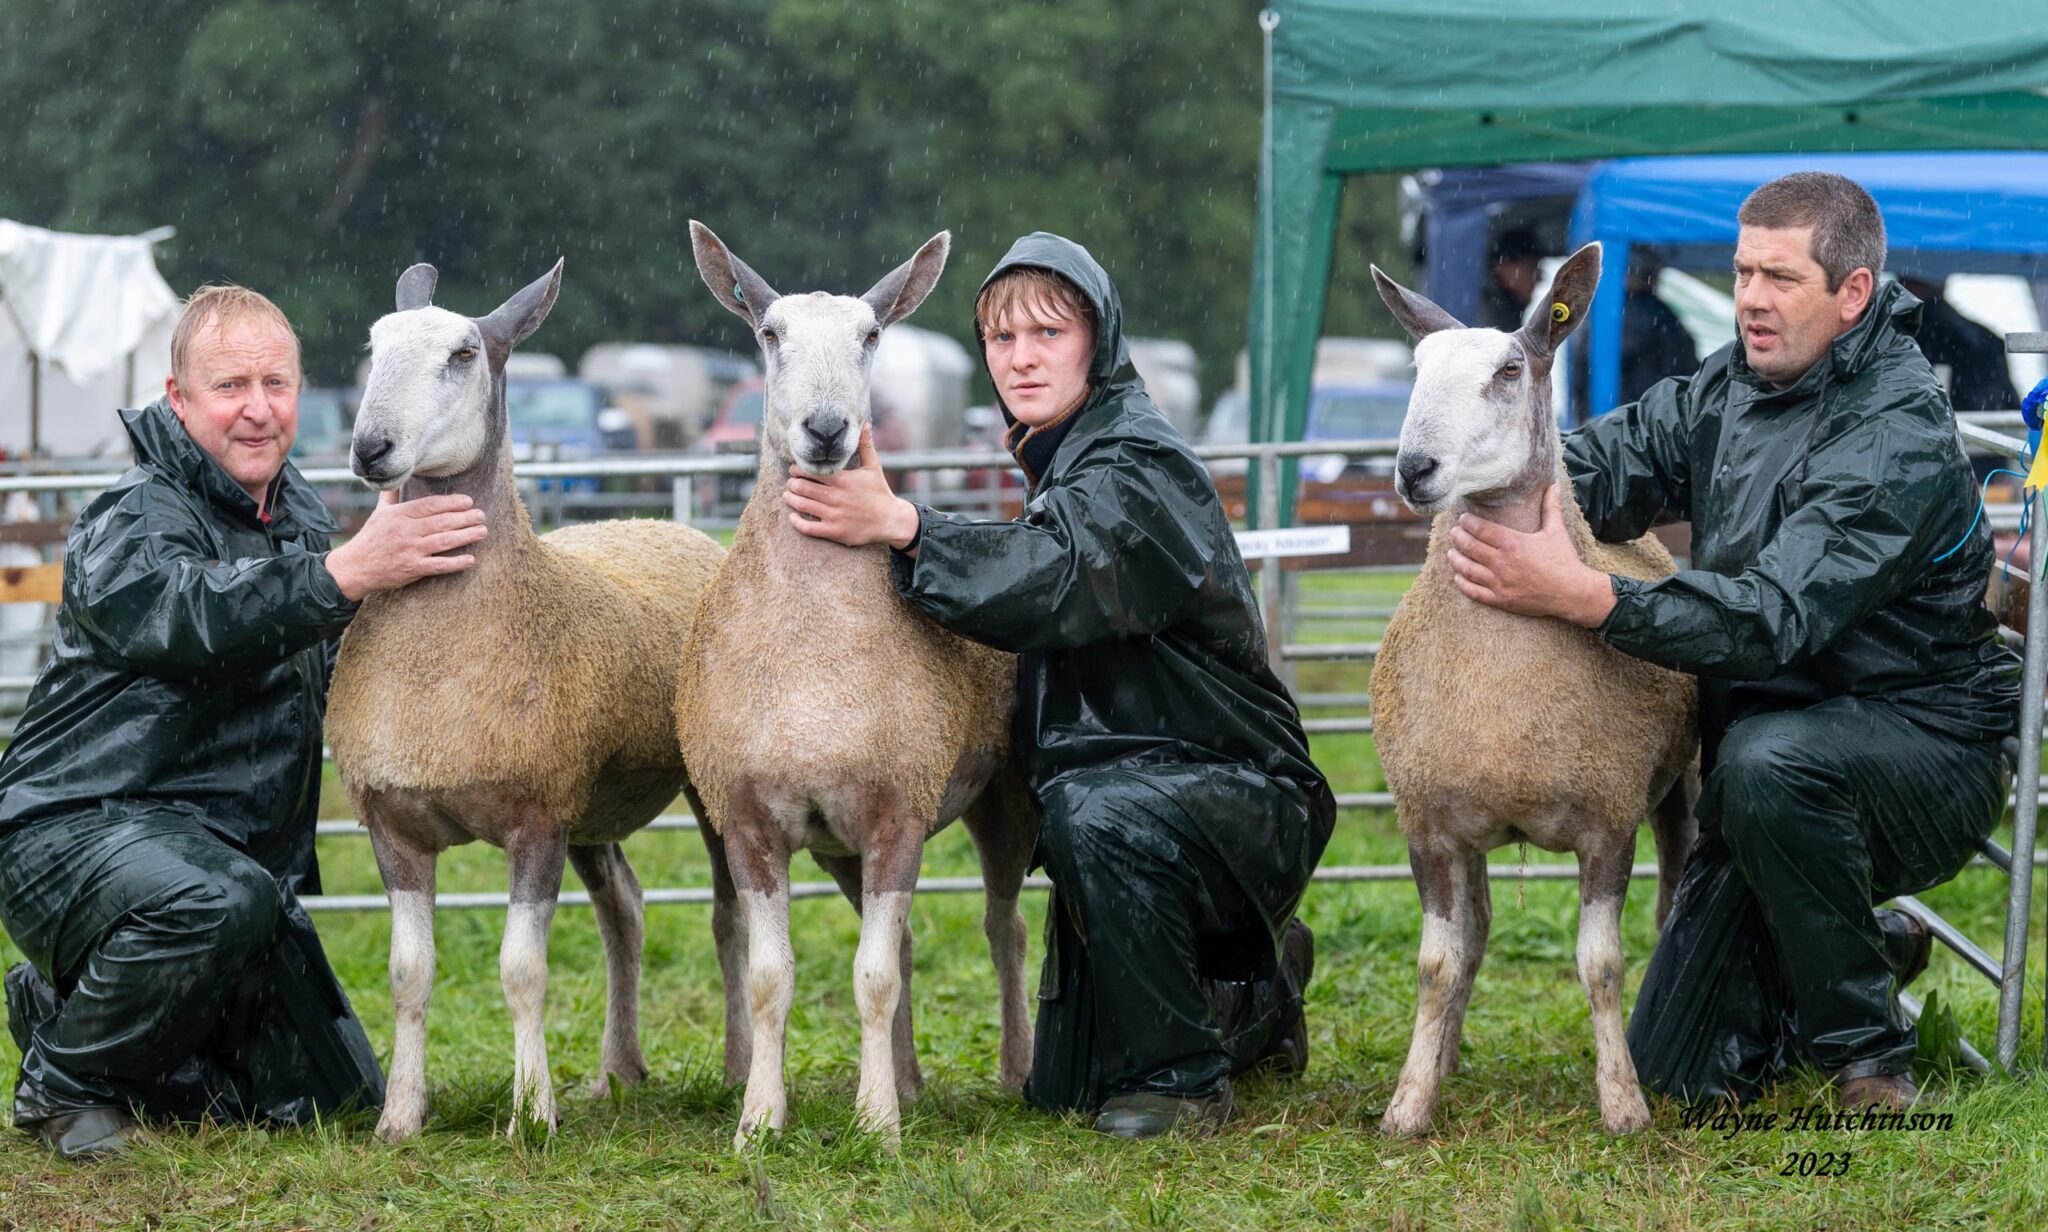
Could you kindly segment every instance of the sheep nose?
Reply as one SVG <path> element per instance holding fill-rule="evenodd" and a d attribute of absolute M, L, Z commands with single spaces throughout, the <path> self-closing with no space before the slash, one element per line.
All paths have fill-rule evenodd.
<path fill-rule="evenodd" d="M 803 426 L 806 433 L 819 445 L 828 445 L 835 443 L 847 427 L 848 417 L 841 411 L 835 408 L 827 408 L 810 413 L 805 420 Z"/>
<path fill-rule="evenodd" d="M 353 444 L 353 452 L 359 467 L 368 468 L 391 452 L 395 444 L 389 437 L 381 435 L 371 435 L 357 438 Z"/>
<path fill-rule="evenodd" d="M 1440 461 L 1434 456 L 1403 453 L 1397 457 L 1396 467 L 1403 486 L 1412 493 L 1417 486 L 1438 470 Z"/>

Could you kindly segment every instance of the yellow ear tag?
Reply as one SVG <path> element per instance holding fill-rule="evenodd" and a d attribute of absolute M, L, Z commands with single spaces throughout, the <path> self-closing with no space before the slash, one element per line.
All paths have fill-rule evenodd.
<path fill-rule="evenodd" d="M 1554 322 L 1565 323 L 1570 319 L 1571 309 L 1566 303 L 1556 302 L 1551 307 L 1551 315 Z"/>

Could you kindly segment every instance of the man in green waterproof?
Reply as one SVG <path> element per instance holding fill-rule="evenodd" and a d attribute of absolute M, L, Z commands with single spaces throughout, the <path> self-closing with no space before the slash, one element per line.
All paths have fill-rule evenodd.
<path fill-rule="evenodd" d="M 482 516 L 462 496 L 380 504 L 348 545 L 328 551 L 333 519 L 286 458 L 295 434 L 300 373 L 297 337 L 273 303 L 244 287 L 205 287 L 188 302 L 174 331 L 166 400 L 123 414 L 137 465 L 79 515 L 67 545 L 53 652 L 0 763 L 0 923 L 29 959 L 5 976 L 8 1027 L 22 1055 L 12 1120 L 69 1158 L 108 1155 L 131 1141 L 135 1117 L 248 1119 L 290 1124 L 382 1099 L 383 1083 L 367 1040 L 331 970 L 297 896 L 320 890 L 312 843 L 321 783 L 322 715 L 337 637 L 365 594 L 467 567 L 473 557 L 444 555 L 483 536 Z"/>
<path fill-rule="evenodd" d="M 1629 1043 L 1643 1084 L 1673 1097 L 1748 1099 L 1791 1062 L 1812 1063 L 1839 1083 L 1844 1106 L 1902 1108 L 1918 1097 L 1909 1069 L 1917 1041 L 1896 994 L 1926 963 L 1932 939 L 1917 919 L 1872 905 L 1946 881 L 2000 818 L 2013 760 L 2004 743 L 2016 728 L 2019 666 L 1982 603 L 1992 553 L 1947 397 L 1913 339 L 1921 304 L 1897 284 L 1877 285 L 1886 250 L 1880 211 L 1862 187 L 1834 174 L 1800 173 L 1763 185 L 1742 205 L 1734 267 L 1741 338 L 1687 378 L 1671 378 L 1566 438 L 1565 465 L 1594 532 L 1610 542 L 1639 536 L 1662 511 L 1693 522 L 1692 568 L 1652 583 L 1598 574 L 1577 560 L 1555 521 L 1528 535 L 1468 517 L 1453 532 L 1452 562 L 1466 595 L 1513 611 L 1572 619 L 1635 656 L 1699 676 L 1704 789 L 1698 838 L 1630 1020 Z"/>
<path fill-rule="evenodd" d="M 898 591 L 948 629 L 1020 656 L 1014 743 L 1043 818 L 1037 856 L 1053 880 L 1034 1067 L 1025 1096 L 1042 1109 L 1098 1113 L 1097 1129 L 1125 1138 L 1215 1126 L 1231 1112 L 1230 1075 L 1262 1064 L 1297 1073 L 1307 1058 L 1301 995 L 1312 966 L 1312 938 L 1293 915 L 1332 828 L 1335 800 L 1310 758 L 1296 708 L 1266 664 L 1266 643 L 1246 571 L 1208 473 L 1129 372 L 1118 296 L 1105 271 L 1078 244 L 1041 232 L 1019 239 L 981 288 L 975 318 L 985 362 L 1011 427 L 1007 442 L 1031 485 L 1025 512 L 1014 522 L 971 521 L 894 498 L 864 437 L 862 465 L 823 480 L 793 476 L 784 497 L 799 530 L 848 544 L 891 543 Z"/>

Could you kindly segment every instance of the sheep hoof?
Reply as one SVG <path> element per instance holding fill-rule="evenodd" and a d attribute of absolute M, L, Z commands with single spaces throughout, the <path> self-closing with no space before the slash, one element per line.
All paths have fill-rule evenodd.
<path fill-rule="evenodd" d="M 744 1121 L 733 1137 L 733 1151 L 744 1154 L 778 1134 L 778 1129 L 765 1123 L 748 1124 Z"/>
<path fill-rule="evenodd" d="M 1615 1101 L 1603 1100 L 1602 1117 L 1605 1128 L 1610 1134 L 1621 1135 L 1633 1133 L 1650 1127 L 1651 1119 L 1646 1103 L 1639 1092 L 1633 1092 Z"/>
<path fill-rule="evenodd" d="M 880 1119 L 864 1115 L 860 1118 L 863 1129 L 877 1138 L 883 1149 L 891 1153 L 897 1152 L 901 1145 L 901 1134 L 900 1121 L 885 1122 Z"/>
<path fill-rule="evenodd" d="M 1415 1138 L 1426 1134 L 1433 1118 L 1430 1109 L 1418 1110 L 1398 1100 L 1383 1116 L 1379 1124 L 1379 1132 L 1390 1137 Z"/>
<path fill-rule="evenodd" d="M 423 1124 L 423 1115 L 408 1116 L 396 1115 L 388 1108 L 381 1118 L 374 1132 L 374 1138 L 387 1145 L 396 1145 L 417 1136 L 421 1131 Z"/>
<path fill-rule="evenodd" d="M 607 1064 L 588 1085 L 587 1094 L 590 1099 L 601 1101 L 612 1098 L 626 1089 L 639 1086 L 646 1081 L 649 1073 L 644 1063 L 637 1060 L 627 1065 Z"/>
<path fill-rule="evenodd" d="M 506 1128 L 506 1138 L 516 1140 L 522 1136 L 522 1131 L 539 1133 L 542 1137 L 551 1136 L 559 1127 L 559 1117 L 553 1098 L 536 1098 L 531 1107 L 523 1109 L 515 1106 Z"/>

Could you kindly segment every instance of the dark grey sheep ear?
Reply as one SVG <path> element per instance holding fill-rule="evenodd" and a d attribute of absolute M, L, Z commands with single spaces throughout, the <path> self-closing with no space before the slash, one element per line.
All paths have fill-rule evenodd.
<path fill-rule="evenodd" d="M 1382 299 L 1413 340 L 1418 342 L 1429 335 L 1443 330 L 1464 328 L 1463 324 L 1429 299 L 1396 283 L 1374 264 L 1370 272 Z"/>
<path fill-rule="evenodd" d="M 942 231 L 926 242 L 911 259 L 888 274 L 862 297 L 873 310 L 879 326 L 885 327 L 908 316 L 923 302 L 935 285 L 944 268 L 950 248 L 950 232 Z"/>
<path fill-rule="evenodd" d="M 493 367 L 502 367 L 506 357 L 519 343 L 532 334 L 552 309 L 558 295 L 564 262 L 559 259 L 550 271 L 515 294 L 491 314 L 477 321 Z"/>
<path fill-rule="evenodd" d="M 1534 353 L 1551 354 L 1585 320 L 1600 279 L 1604 249 L 1598 241 L 1585 245 L 1570 256 L 1557 271 L 1546 295 L 1538 301 L 1538 312 L 1519 332 L 1525 343 Z"/>
<path fill-rule="evenodd" d="M 397 311 L 406 311 L 429 306 L 438 280 L 436 267 L 426 263 L 418 263 L 408 268 L 398 279 L 395 298 Z"/>
<path fill-rule="evenodd" d="M 758 329 L 767 310 L 780 296 L 753 270 L 728 250 L 721 240 L 707 227 L 695 220 L 689 222 L 694 257 L 701 276 L 716 298 L 729 310 Z"/>

